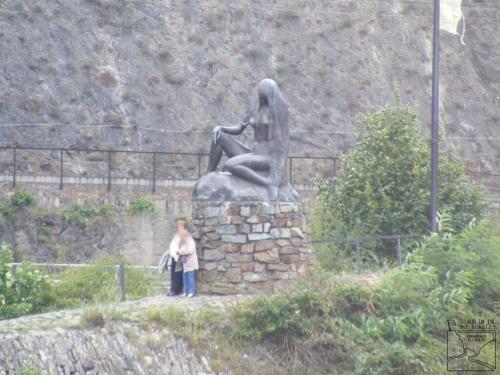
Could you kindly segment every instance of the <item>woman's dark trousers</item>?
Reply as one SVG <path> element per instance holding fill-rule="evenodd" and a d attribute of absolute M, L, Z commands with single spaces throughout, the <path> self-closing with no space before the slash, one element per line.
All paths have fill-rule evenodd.
<path fill-rule="evenodd" d="M 170 292 L 175 294 L 179 294 L 182 293 L 183 289 L 183 271 L 175 272 L 176 266 L 176 261 L 172 259 L 171 273 Z"/>

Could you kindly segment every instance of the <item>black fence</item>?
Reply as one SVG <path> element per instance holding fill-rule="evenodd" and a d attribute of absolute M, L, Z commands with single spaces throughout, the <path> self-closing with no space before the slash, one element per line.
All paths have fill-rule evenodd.
<path fill-rule="evenodd" d="M 354 237 L 331 238 L 327 238 L 319 240 L 312 241 L 313 244 L 343 243 L 354 243 L 355 248 L 356 260 L 356 272 L 359 273 L 361 266 L 361 243 L 365 241 L 370 241 L 393 240 L 395 243 L 395 257 L 398 263 L 399 268 L 402 268 L 403 260 L 401 252 L 401 240 L 403 239 L 416 238 L 420 237 L 416 235 L 402 234 L 396 234 L 394 235 L 377 235 Z"/>
<path fill-rule="evenodd" d="M 109 192 L 112 187 L 112 172 L 119 167 L 115 162 L 116 156 L 122 154 L 148 156 L 147 168 L 140 168 L 149 172 L 147 177 L 151 182 L 151 187 L 153 194 L 156 190 L 158 177 L 158 158 L 166 156 L 179 156 L 186 160 L 189 165 L 183 165 L 184 169 L 195 170 L 196 174 L 187 177 L 173 176 L 172 179 L 196 180 L 202 176 L 208 157 L 208 153 L 176 152 L 150 151 L 116 150 L 104 149 L 64 148 L 34 147 L 16 146 L 1 146 L 0 151 L 6 151 L 11 153 L 10 161 L 12 180 L 12 186 L 15 187 L 20 162 L 17 154 L 22 150 L 37 151 L 47 151 L 52 153 L 52 158 L 57 157 L 59 160 L 59 189 L 63 190 L 65 174 L 65 155 L 73 153 L 99 153 L 105 155 L 104 159 L 106 164 L 105 171 L 106 176 L 99 176 L 107 180 L 107 188 Z M 326 178 L 334 177 L 338 174 L 339 164 L 339 158 L 335 156 L 288 156 L 288 170 L 289 178 L 291 183 L 298 183 L 298 177 L 308 183 L 311 183 L 311 178 L 317 176 L 322 176 Z M 318 167 L 318 162 L 323 162 L 323 168 Z M 304 162 L 308 162 L 307 166 L 300 166 Z M 300 173 L 294 168 L 299 167 Z"/>

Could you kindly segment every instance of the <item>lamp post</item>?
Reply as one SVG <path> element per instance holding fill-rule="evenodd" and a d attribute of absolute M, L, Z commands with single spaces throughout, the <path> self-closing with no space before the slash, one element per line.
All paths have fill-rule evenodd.
<path fill-rule="evenodd" d="M 431 199 L 430 208 L 431 230 L 433 233 L 437 232 L 437 219 L 438 197 L 438 157 L 439 135 L 439 57 L 440 13 L 440 0 L 434 0 L 434 14 L 433 37 L 433 55 L 432 78 L 432 100 L 431 143 Z"/>

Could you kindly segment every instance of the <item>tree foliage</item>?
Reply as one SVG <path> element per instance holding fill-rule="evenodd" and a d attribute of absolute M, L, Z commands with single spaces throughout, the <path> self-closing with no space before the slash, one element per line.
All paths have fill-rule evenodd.
<path fill-rule="evenodd" d="M 319 181 L 319 197 L 315 217 L 317 236 L 351 236 L 366 235 L 413 234 L 422 235 L 427 233 L 430 227 L 428 207 L 430 199 L 430 141 L 418 131 L 417 116 L 410 107 L 391 106 L 383 108 L 376 112 L 359 116 L 356 122 L 356 148 L 342 157 L 342 172 L 340 176 L 331 181 Z M 481 190 L 467 178 L 463 164 L 457 157 L 441 150 L 439 162 L 439 211 L 450 213 L 453 229 L 458 230 L 465 228 L 469 222 L 480 217 L 483 207 Z"/>
<path fill-rule="evenodd" d="M 12 264 L 13 260 L 13 253 L 10 245 L 3 243 L 0 246 L 0 319 L 11 318 L 17 317 L 23 315 L 41 312 L 50 305 L 54 303 L 53 290 L 53 282 L 49 277 L 30 265 L 22 265 L 14 272 Z"/>

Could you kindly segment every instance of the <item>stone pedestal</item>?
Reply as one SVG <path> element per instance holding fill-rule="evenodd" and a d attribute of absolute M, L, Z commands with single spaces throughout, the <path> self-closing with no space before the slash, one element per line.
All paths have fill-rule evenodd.
<path fill-rule="evenodd" d="M 274 291 L 280 288 L 303 272 L 314 260 L 310 243 L 306 218 L 300 203 L 257 203 L 241 202 L 237 203 L 194 201 L 192 211 L 194 234 L 197 245 L 200 264 L 198 287 L 199 291 L 204 293 L 227 294 L 243 293 L 247 294 Z"/>

